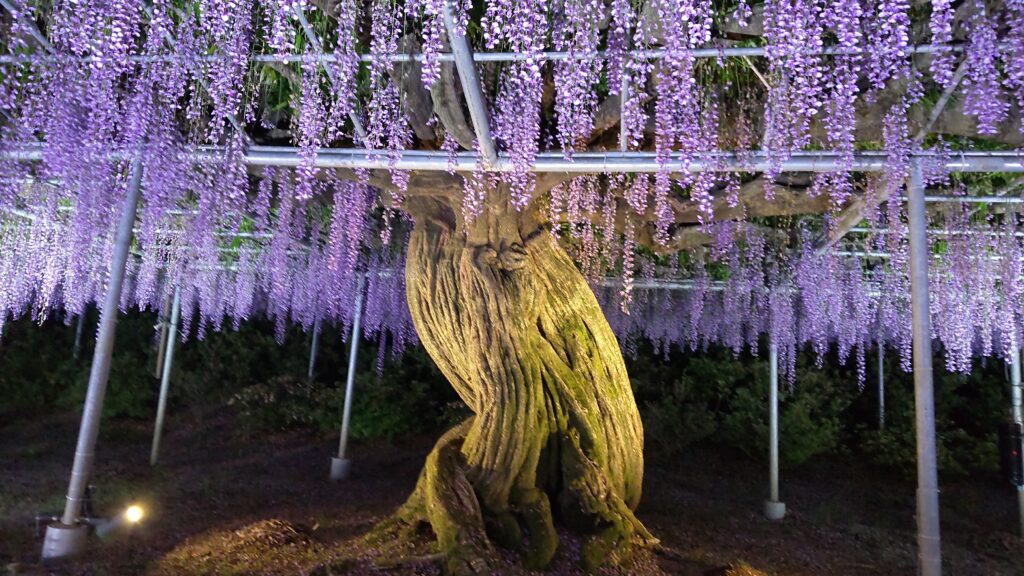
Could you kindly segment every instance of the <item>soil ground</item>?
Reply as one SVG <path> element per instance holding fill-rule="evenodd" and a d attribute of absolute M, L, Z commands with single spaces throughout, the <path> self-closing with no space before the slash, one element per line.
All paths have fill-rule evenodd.
<path fill-rule="evenodd" d="M 305 433 L 243 434 L 229 410 L 201 417 L 169 418 L 159 467 L 148 466 L 150 424 L 133 422 L 104 422 L 97 457 L 95 507 L 98 514 L 115 514 L 131 502 L 141 502 L 148 514 L 140 526 L 108 542 L 96 541 L 85 558 L 60 566 L 41 566 L 37 561 L 41 540 L 34 518 L 39 512 L 57 513 L 61 508 L 77 432 L 77 417 L 70 414 L 30 423 L 0 424 L 0 574 L 122 575 L 275 574 L 436 574 L 439 570 L 428 561 L 383 569 L 358 557 L 371 554 L 359 538 L 404 501 L 435 438 L 425 437 L 391 443 L 357 443 L 353 446 L 354 476 L 346 482 L 330 483 L 325 477 L 337 439 Z M 831 575 L 911 575 L 915 574 L 914 485 L 910 480 L 891 477 L 850 459 L 836 459 L 782 472 L 782 495 L 789 512 L 782 522 L 769 522 L 760 514 L 767 481 L 765 467 L 711 449 L 698 449 L 676 459 L 648 455 L 644 497 L 638 514 L 667 550 L 625 573 L 810 576 Z M 994 478 L 943 483 L 943 548 L 946 573 L 957 576 L 1024 576 L 1024 542 L 1015 535 L 1016 496 Z M 553 571 L 572 574 L 572 563 L 561 557 Z M 409 554 L 430 553 L 424 547 Z"/>

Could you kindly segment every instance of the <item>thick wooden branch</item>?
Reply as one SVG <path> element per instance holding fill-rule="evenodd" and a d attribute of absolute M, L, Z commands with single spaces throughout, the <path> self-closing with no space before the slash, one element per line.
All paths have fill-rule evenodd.
<path fill-rule="evenodd" d="M 410 126 L 418 139 L 428 147 L 434 148 L 438 135 L 429 123 L 433 114 L 433 102 L 430 94 L 423 85 L 422 76 L 422 65 L 418 62 L 413 62 L 397 63 L 393 66 L 391 73 L 396 83 L 400 86 L 400 90 Z M 402 52 L 411 53 L 416 53 L 420 51 L 420 43 L 418 34 L 406 34 L 400 41 L 399 48 Z"/>
<path fill-rule="evenodd" d="M 461 198 L 463 186 L 463 179 L 460 175 L 434 171 L 417 171 L 411 172 L 408 188 L 404 193 L 406 197 L 429 196 L 453 198 Z M 372 186 L 379 189 L 394 192 L 399 192 L 392 182 L 389 171 L 381 169 L 368 170 L 369 178 L 368 183 Z M 334 174 L 340 179 L 357 182 L 361 179 L 355 170 L 345 169 L 335 169 Z"/>
<path fill-rule="evenodd" d="M 462 104 L 461 91 L 457 89 L 456 80 L 457 73 L 454 64 L 447 62 L 442 62 L 440 68 L 440 75 L 430 90 L 430 94 L 433 101 L 433 110 L 446 130 L 459 144 L 463 149 L 470 150 L 474 149 L 475 134 Z M 450 48 L 446 35 L 443 35 L 443 49 L 449 52 Z"/>
<path fill-rule="evenodd" d="M 597 140 L 606 132 L 619 125 L 621 118 L 621 100 L 619 95 L 609 95 L 600 103 L 595 111 L 594 117 L 593 128 L 590 138 L 591 143 Z"/>
<path fill-rule="evenodd" d="M 765 197 L 765 183 L 761 176 L 741 185 L 736 206 L 730 206 L 726 197 L 720 193 L 714 196 L 714 220 L 718 221 L 739 219 L 745 217 L 764 217 L 822 213 L 829 209 L 829 199 L 826 193 L 815 197 L 808 195 L 804 189 L 776 184 L 772 186 L 775 199 L 769 200 Z M 676 224 L 695 224 L 699 222 L 699 210 L 696 202 L 687 199 L 670 198 Z"/>

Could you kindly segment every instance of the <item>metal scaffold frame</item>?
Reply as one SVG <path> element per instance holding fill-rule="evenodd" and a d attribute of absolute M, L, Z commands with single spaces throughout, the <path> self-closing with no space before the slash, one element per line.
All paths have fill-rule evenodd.
<path fill-rule="evenodd" d="M 539 61 L 555 62 L 577 60 L 607 59 L 614 56 L 605 50 L 587 52 L 549 51 L 525 52 L 477 52 L 470 55 L 473 63 L 489 63 Z M 767 47 L 724 47 L 691 48 L 686 54 L 695 59 L 718 59 L 763 57 L 767 56 Z M 420 63 L 433 59 L 439 62 L 451 63 L 460 60 L 457 51 L 442 52 L 429 56 L 423 53 L 399 53 L 386 55 L 358 54 L 359 61 L 367 63 L 382 59 L 392 63 Z M 335 63 L 349 57 L 318 51 L 308 54 L 255 54 L 250 56 L 250 61 L 256 63 L 289 63 L 304 62 Z M 921 44 L 907 47 L 905 55 L 933 54 L 937 52 L 958 53 L 965 49 L 961 44 L 940 45 L 936 44 Z M 626 50 L 624 57 L 634 60 L 657 60 L 665 58 L 668 53 L 664 48 Z M 837 47 L 829 47 L 816 50 L 802 51 L 803 55 L 818 56 L 857 55 L 866 53 L 864 49 Z M 170 55 L 152 56 L 136 55 L 130 58 L 137 63 L 172 61 L 180 57 Z M 19 64 L 29 61 L 31 57 L 16 55 L 0 55 L 0 64 Z M 200 62 L 215 62 L 224 58 L 216 55 L 208 55 L 191 59 Z M 93 57 L 80 57 L 79 62 L 92 62 Z M 41 60 L 58 60 L 55 56 Z M 999 49 L 1004 50 L 1010 47 L 1001 45 Z"/>
<path fill-rule="evenodd" d="M 632 151 L 628 152 L 576 152 L 568 159 L 560 152 L 539 153 L 530 170 L 536 173 L 586 174 L 655 173 L 663 170 L 670 173 L 729 172 L 763 172 L 777 169 L 783 172 L 882 172 L 886 170 L 886 154 L 877 152 L 859 152 L 854 155 L 852 164 L 845 162 L 838 153 L 825 151 L 797 151 L 782 157 L 763 151 L 736 152 L 714 151 L 685 155 L 673 152 L 663 166 L 654 152 Z M 481 155 L 475 152 L 448 153 L 441 151 L 405 150 L 397 157 L 390 151 L 344 148 L 318 148 L 312 166 L 323 170 L 354 169 L 388 169 L 412 171 L 441 171 L 472 172 L 480 169 Z M 925 150 L 909 154 L 911 159 L 928 163 L 932 168 L 965 173 L 1024 173 L 1024 152 L 963 152 L 946 158 Z M 305 161 L 297 147 L 249 146 L 243 155 L 244 164 L 254 167 L 300 167 Z M 43 146 L 0 149 L 0 159 L 19 162 L 38 162 L 46 159 Z M 192 151 L 182 151 L 181 160 L 199 163 L 223 162 L 226 156 L 220 147 L 198 147 Z M 990 196 L 974 201 L 972 196 L 929 196 L 926 201 L 1016 203 L 1022 202 L 1014 196 Z M 508 154 L 499 153 L 490 164 L 483 162 L 486 171 L 509 172 L 515 170 Z M 133 157 L 134 150 L 111 150 L 105 157 L 111 161 L 122 161 Z"/>
<path fill-rule="evenodd" d="M 917 511 L 920 573 L 924 576 L 940 576 L 941 564 L 928 284 L 927 224 L 922 163 L 931 162 L 934 167 L 957 172 L 1024 172 L 1024 156 L 1019 152 L 963 152 L 940 157 L 935 152 L 911 152 L 911 174 L 908 187 L 914 371 L 918 458 L 918 488 Z M 382 169 L 471 172 L 480 169 L 504 173 L 515 170 L 509 155 L 499 152 L 490 131 L 487 106 L 476 70 L 477 63 L 610 58 L 607 52 L 507 52 L 473 53 L 466 37 L 457 33 L 450 5 L 446 1 L 443 14 L 451 52 L 433 55 L 437 61 L 455 63 L 480 151 L 456 153 L 404 150 L 396 160 L 392 151 L 357 149 L 317 149 L 314 167 L 322 169 Z M 567 158 L 561 153 L 540 153 L 529 170 L 569 174 L 684 172 L 879 172 L 887 169 L 885 153 L 857 152 L 851 161 L 833 152 L 792 151 L 787 153 L 706 151 L 684 157 L 678 153 L 664 163 L 651 152 L 621 150 L 617 152 L 578 152 Z M 128 197 L 119 227 L 110 276 L 69 490 L 67 505 L 61 523 L 48 528 L 43 557 L 56 558 L 80 551 L 85 545 L 79 520 L 81 500 L 91 467 L 113 341 L 117 307 L 140 186 L 141 164 L 135 150 L 110 150 L 108 159 L 132 162 Z M 248 141 L 243 160 L 249 166 L 297 167 L 304 162 L 300 149 L 251 145 Z M 325 65 L 347 57 L 327 53 L 300 9 L 295 12 L 314 50 L 310 55 L 252 55 L 249 60 L 255 63 L 315 61 Z M 352 335 L 344 418 L 337 461 L 347 476 L 346 442 L 359 330 L 359 310 Z M 32 22 L 28 32 L 47 54 L 43 56 L 1 55 L 0 65 L 65 60 Z M 745 58 L 766 56 L 767 48 L 710 47 L 683 51 L 682 56 L 696 58 Z M 45 160 L 42 146 L 0 150 L 0 159 L 30 162 Z M 777 456 L 777 353 L 772 347 L 772 452 Z M 185 161 L 214 162 L 224 159 L 223 149 L 202 147 L 183 153 Z M 907 48 L 907 55 L 962 51 L 962 45 L 922 45 Z M 654 60 L 667 56 L 664 49 L 627 51 L 629 59 Z M 1020 203 L 1020 199 L 950 197 L 940 201 Z M 394 63 L 427 61 L 425 54 L 392 54 L 383 57 Z M 778 504 L 777 464 L 772 464 L 770 502 Z M 813 51 L 818 55 L 852 54 L 861 51 L 834 47 Z M 365 131 L 357 114 L 350 117 L 358 141 L 365 141 Z M 180 56 L 132 56 L 135 62 L 170 61 Z M 0 0 L 0 5 L 18 17 L 17 11 L 5 0 Z M 382 56 L 360 54 L 359 61 L 370 62 Z M 197 61 L 219 61 L 220 56 L 199 57 Z M 234 125 L 245 140 L 249 138 L 235 120 Z M 170 375 L 170 357 L 164 370 L 165 381 Z M 332 83 L 336 82 L 330 67 L 325 66 Z M 173 52 L 175 42 L 168 37 L 167 43 Z"/>

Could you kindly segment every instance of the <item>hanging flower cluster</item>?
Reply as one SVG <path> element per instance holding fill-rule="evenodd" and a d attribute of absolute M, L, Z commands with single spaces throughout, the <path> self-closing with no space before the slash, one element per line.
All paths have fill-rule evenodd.
<path fill-rule="evenodd" d="M 555 107 L 558 141 L 566 158 L 571 158 L 573 150 L 584 149 L 593 130 L 593 120 L 597 99 L 594 87 L 600 79 L 603 60 L 596 58 L 600 39 L 599 23 L 604 13 L 604 3 L 598 0 L 562 0 L 559 12 L 560 16 L 554 23 L 553 43 L 556 50 L 567 52 L 568 57 L 554 65 L 554 81 L 556 86 Z"/>
<path fill-rule="evenodd" d="M 834 62 L 824 87 L 826 94 L 824 109 L 824 123 L 827 129 L 828 144 L 839 154 L 840 169 L 835 173 L 826 175 L 830 201 L 833 208 L 838 209 L 844 206 L 853 192 L 853 186 L 850 172 L 853 166 L 856 123 L 856 106 L 859 93 L 858 81 L 862 67 L 861 51 L 863 39 L 861 31 L 863 23 L 860 2 L 856 0 L 840 0 L 829 4 L 825 11 L 826 25 L 836 35 L 838 52 L 833 58 Z"/>
<path fill-rule="evenodd" d="M 513 204 L 516 208 L 524 208 L 533 197 L 535 182 L 531 169 L 538 152 L 540 143 L 540 122 L 543 81 L 541 52 L 550 33 L 545 0 L 493 0 L 488 3 L 481 23 L 484 33 L 484 44 L 489 51 L 500 46 L 523 54 L 523 58 L 510 64 L 502 76 L 492 116 L 494 120 L 493 133 L 496 140 L 508 151 L 513 169 L 505 177 L 510 190 Z"/>
<path fill-rule="evenodd" d="M 186 323 L 198 336 L 261 313 L 274 320 L 280 337 L 290 322 L 309 328 L 319 319 L 348 322 L 358 294 L 354 278 L 370 273 L 367 290 L 381 299 L 401 294 L 400 251 L 407 227 L 399 211 L 411 177 L 396 167 L 414 141 L 393 67 L 404 34 L 422 34 L 424 84 L 437 81 L 448 28 L 443 0 L 330 2 L 322 46 L 298 40 L 295 16 L 311 6 L 304 0 L 200 0 L 186 11 L 167 0 L 58 0 L 45 6 L 34 0 L 13 0 L 0 39 L 0 320 L 59 309 L 78 315 L 103 291 L 114 231 L 134 168 L 141 166 L 142 198 L 124 307 L 160 308 L 175 285 L 184 290 Z M 516 209 L 535 200 L 534 162 L 542 151 L 559 149 L 567 159 L 590 148 L 601 97 L 621 95 L 621 148 L 652 147 L 659 166 L 655 174 L 590 175 L 568 181 L 550 192 L 549 217 L 590 279 L 618 272 L 624 280 L 616 303 L 622 311 L 651 298 L 631 291 L 654 267 L 635 252 L 640 240 L 671 246 L 680 189 L 687 192 L 714 247 L 694 260 L 694 287 L 678 315 L 679 328 L 649 328 L 664 341 L 754 349 L 765 333 L 791 365 L 797 346 L 810 345 L 821 354 L 831 346 L 862 364 L 866 343 L 883 339 L 909 358 L 905 225 L 898 194 L 923 138 L 911 138 L 909 115 L 929 84 L 910 63 L 911 13 L 909 0 L 768 0 L 763 4 L 765 59 L 755 61 L 763 96 L 734 115 L 726 87 L 701 81 L 715 64 L 696 51 L 715 46 L 713 4 L 707 0 L 653 0 L 646 8 L 624 0 L 486 0 L 480 25 L 483 48 L 519 52 L 514 62 L 479 67 L 494 136 L 511 170 L 466 174 L 462 211 L 468 221 L 480 215 L 490 194 L 507 190 Z M 868 195 L 891 200 L 867 216 L 893 233 L 870 241 L 891 256 L 882 266 L 812 252 L 808 238 L 794 254 L 780 252 L 752 225 L 714 222 L 718 196 L 738 207 L 741 177 L 732 173 L 721 182 L 708 170 L 691 173 L 699 160 L 721 169 L 721 148 L 734 141 L 742 165 L 760 148 L 774 164 L 763 177 L 770 195 L 785 158 L 820 145 L 839 155 L 839 167 L 815 180 L 810 191 L 830 194 L 833 210 L 847 205 L 852 193 L 857 107 L 866 99 L 890 103 L 881 125 L 886 171 L 863 182 Z M 1020 344 L 1020 253 L 1016 217 L 1007 216 L 981 227 L 961 213 L 946 221 L 945 259 L 934 269 L 936 334 L 949 352 L 950 369 L 965 370 L 972 354 L 1005 354 Z M 960 99 L 984 136 L 1002 132 L 1015 104 L 1024 108 L 1024 0 L 1007 0 L 997 11 L 971 0 L 962 43 L 955 50 L 952 1 L 934 0 L 927 20 L 935 50 L 930 80 L 951 89 L 954 64 L 964 65 Z M 370 186 L 369 171 L 356 171 L 354 183 L 318 169 L 319 151 L 347 138 L 368 150 L 385 150 L 390 168 L 389 199 Z M 300 151 L 296 170 L 258 170 L 246 164 L 250 137 L 241 132 L 258 125 L 279 139 L 281 108 L 290 109 L 290 137 Z M 414 338 L 405 313 L 375 302 L 379 334 L 399 348 Z M 469 1 L 451 4 L 452 33 L 468 34 Z M 282 73 L 272 75 L 282 102 L 257 82 L 266 63 Z M 742 26 L 753 16 L 750 2 L 740 1 L 733 16 Z M 46 18 L 47 43 L 33 39 L 36 18 Z M 942 140 L 931 149 L 940 161 L 955 152 Z M 447 133 L 443 145 L 455 164 L 457 140 Z M 929 182 L 945 180 L 943 170 L 929 169 Z M 369 46 L 368 65 L 363 67 L 358 49 Z M 730 270 L 722 286 L 715 265 Z M 562 52 L 549 67 L 546 49 Z"/>
<path fill-rule="evenodd" d="M 757 355 L 762 336 L 778 347 L 781 366 L 791 383 L 796 376 L 794 371 L 796 350 L 806 346 L 817 355 L 819 366 L 833 349 L 842 364 L 853 358 L 862 386 L 865 378 L 865 350 L 879 342 L 897 349 L 904 370 L 910 371 L 912 339 L 905 212 L 897 199 L 889 204 L 889 229 L 867 241 L 889 251 L 883 260 L 842 255 L 833 250 L 818 252 L 805 231 L 797 250 L 781 252 L 769 247 L 764 235 L 751 224 L 717 223 L 709 259 L 697 259 L 680 287 L 634 287 L 632 315 L 620 311 L 617 293 L 600 285 L 595 290 L 610 322 L 626 351 L 640 338 L 648 339 L 664 352 L 672 345 L 693 350 L 719 344 L 738 354 L 746 350 Z M 934 221 L 930 242 L 943 242 L 947 250 L 930 272 L 933 333 L 941 344 L 949 372 L 970 372 L 972 358 L 996 356 L 1007 360 L 1019 347 L 1024 327 L 1024 259 L 1024 235 L 1020 231 L 1020 216 L 1012 213 L 987 224 L 972 223 L 966 212 L 955 212 L 945 221 Z M 709 270 L 716 265 L 727 265 L 728 277 L 712 282 Z"/>
<path fill-rule="evenodd" d="M 368 215 L 376 194 L 357 182 L 330 181 L 321 192 L 334 197 L 335 203 L 329 219 L 296 196 L 297 173 L 270 169 L 259 182 L 253 199 L 232 198 L 223 164 L 196 168 L 189 180 L 204 187 L 193 209 L 167 211 L 159 228 L 133 250 L 120 308 L 162 311 L 176 287 L 182 294 L 182 334 L 202 339 L 209 330 L 221 331 L 228 322 L 236 330 L 242 322 L 261 314 L 275 321 L 277 338 L 282 339 L 290 323 L 309 331 L 318 320 L 350 326 L 357 297 L 366 299 L 363 324 L 367 335 L 388 343 L 397 354 L 416 339 L 407 307 L 393 305 L 405 291 L 402 246 L 368 252 L 363 244 L 372 223 Z M 64 197 L 40 183 L 32 188 L 31 201 L 20 224 L 0 228 L 0 272 L 7 281 L 0 291 L 0 333 L 6 320 L 26 315 L 42 320 L 53 310 L 65 310 L 68 317 L 83 314 L 89 302 L 102 303 L 114 232 L 112 225 L 101 231 L 97 243 L 75 244 L 75 214 L 63 208 Z M 115 185 L 124 189 L 124 174 Z M 361 294 L 359 277 L 367 278 Z"/>
<path fill-rule="evenodd" d="M 1005 119 L 1009 109 L 1009 104 L 1003 93 L 997 66 L 999 59 L 995 20 L 989 16 L 984 4 L 981 0 L 975 0 L 969 24 L 971 33 L 967 49 L 967 73 L 964 79 L 964 107 L 966 112 L 976 117 L 978 131 L 982 134 L 995 134 L 998 130 L 998 126 Z"/>
<path fill-rule="evenodd" d="M 869 55 L 867 66 L 868 78 L 874 90 L 884 89 L 888 80 L 908 77 L 910 68 L 907 53 L 910 33 L 909 0 L 877 0 L 872 3 L 874 9 L 867 14 L 869 32 L 866 45 Z"/>
<path fill-rule="evenodd" d="M 948 87 L 952 81 L 953 75 L 953 67 L 955 59 L 948 45 L 952 43 L 953 37 L 953 15 L 952 0 L 932 0 L 931 5 L 931 11 L 929 23 L 932 44 L 939 46 L 933 54 L 930 69 L 932 78 L 944 88 Z"/>
<path fill-rule="evenodd" d="M 397 54 L 401 28 L 401 11 L 397 5 L 386 0 L 378 0 L 373 3 L 371 13 L 371 57 L 370 76 L 371 94 L 367 109 L 368 122 L 366 148 L 371 149 L 387 149 L 393 187 L 391 193 L 392 205 L 399 205 L 410 181 L 408 173 L 393 169 L 404 150 L 411 144 L 412 136 L 401 101 L 398 88 L 389 72 L 391 67 L 390 57 Z M 385 225 L 382 231 L 382 242 L 389 243 L 392 227 L 392 210 L 384 210 Z"/>
<path fill-rule="evenodd" d="M 1006 5 L 1005 20 L 1008 30 L 1005 40 L 1006 47 L 1001 53 L 1001 58 L 1006 77 L 1005 84 L 1008 92 L 1014 96 L 1018 110 L 1024 110 L 1024 57 L 1021 56 L 1024 52 L 1024 0 L 1007 0 Z M 1021 114 L 1021 121 L 1019 129 L 1024 134 L 1024 114 Z"/>
<path fill-rule="evenodd" d="M 296 17 L 296 11 L 303 11 L 306 6 L 306 0 L 265 0 L 261 2 L 269 24 L 269 32 L 267 40 L 268 45 L 278 54 L 287 54 L 293 50 L 295 39 L 295 31 L 293 21 Z"/>
<path fill-rule="evenodd" d="M 771 195 L 771 184 L 779 172 L 781 163 L 793 151 L 809 145 L 811 121 L 822 106 L 823 72 L 820 53 L 823 47 L 823 19 L 819 11 L 819 4 L 811 0 L 771 0 L 765 3 L 764 14 L 765 36 L 768 42 L 766 56 L 773 81 L 768 96 L 768 107 L 765 118 L 765 133 L 762 146 L 772 156 L 773 164 L 766 176 L 766 194 Z"/>
<path fill-rule="evenodd" d="M 701 214 L 708 217 L 707 190 L 713 180 L 710 172 L 703 172 L 696 178 L 690 176 L 688 169 L 699 152 L 717 149 L 717 115 L 713 106 L 706 106 L 705 90 L 698 85 L 695 74 L 695 60 L 692 50 L 710 41 L 712 16 L 710 4 L 695 0 L 667 0 L 658 3 L 658 15 L 665 44 L 664 55 L 656 68 L 659 92 L 655 105 L 655 148 L 659 169 L 656 176 L 654 189 L 655 211 L 658 216 L 655 241 L 663 245 L 667 244 L 668 228 L 673 219 L 667 200 L 672 192 L 672 181 L 670 174 L 677 166 L 669 165 L 678 149 L 679 164 L 682 169 L 681 184 L 693 186 L 692 196 L 701 203 Z"/>

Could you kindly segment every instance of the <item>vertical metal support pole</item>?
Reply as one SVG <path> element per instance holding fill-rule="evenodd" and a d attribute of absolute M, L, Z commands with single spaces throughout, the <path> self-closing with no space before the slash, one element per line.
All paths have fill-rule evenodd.
<path fill-rule="evenodd" d="M 321 319 L 317 317 L 314 324 L 311 345 L 310 356 L 308 368 L 308 379 L 311 383 L 314 379 L 320 332 L 321 323 Z"/>
<path fill-rule="evenodd" d="M 878 348 L 878 360 L 877 364 L 878 372 L 878 424 L 879 430 L 885 430 L 885 391 L 884 368 L 884 343 L 879 339 Z"/>
<path fill-rule="evenodd" d="M 774 342 L 770 346 L 769 359 L 770 370 L 769 401 L 769 490 L 769 498 L 765 503 L 764 512 L 766 517 L 771 520 L 781 520 L 785 514 L 785 504 L 779 501 L 779 421 L 778 398 L 778 348 Z"/>
<path fill-rule="evenodd" d="M 629 76 L 624 61 L 623 68 L 620 72 L 621 76 L 620 93 L 620 140 L 619 147 L 620 151 L 625 152 L 629 151 L 629 144 L 627 140 L 626 117 L 627 103 L 629 98 L 630 88 Z"/>
<path fill-rule="evenodd" d="M 82 334 L 83 332 L 84 317 L 87 312 L 87 308 L 76 318 L 76 324 L 73 348 L 73 359 L 77 360 L 80 354 Z"/>
<path fill-rule="evenodd" d="M 178 333 L 177 329 L 180 316 L 180 286 L 175 288 L 170 315 L 170 323 L 168 329 L 169 336 L 166 337 L 166 352 L 163 363 L 160 390 L 150 458 L 150 463 L 153 467 L 157 464 L 166 408 L 170 377 L 173 364 L 173 357 Z"/>
<path fill-rule="evenodd" d="M 168 309 L 172 304 L 170 294 L 164 300 L 164 305 L 161 311 L 160 318 L 160 336 L 158 348 L 158 355 L 156 365 L 154 371 L 154 377 L 160 378 L 162 374 L 167 343 L 168 329 L 167 323 L 168 319 Z"/>
<path fill-rule="evenodd" d="M 80 428 L 64 512 L 59 523 L 50 525 L 47 529 L 42 552 L 43 560 L 54 559 L 71 556 L 84 551 L 86 527 L 77 525 L 94 459 L 94 453 L 108 380 L 119 306 L 126 266 L 136 214 L 142 178 L 142 162 L 137 156 L 131 164 L 129 181 L 116 234 L 107 285 Z"/>
<path fill-rule="evenodd" d="M 1015 350 L 1011 362 L 1011 414 L 1013 422 L 1020 424 L 1024 424 L 1024 407 L 1021 406 L 1024 402 L 1024 390 L 1022 390 L 1021 361 L 1021 350 Z M 1019 519 L 1019 535 L 1024 538 L 1024 487 L 1017 487 Z M 1024 451 L 1024 442 L 1018 449 Z"/>
<path fill-rule="evenodd" d="M 365 276 L 361 274 L 358 279 L 357 292 L 350 343 L 350 353 L 343 410 L 342 424 L 339 441 L 338 457 L 332 458 L 330 478 L 335 481 L 345 479 L 350 475 L 351 461 L 346 456 L 356 370 L 358 346 L 361 335 L 361 320 L 363 305 Z"/>
<path fill-rule="evenodd" d="M 942 569 L 934 403 L 928 267 L 930 255 L 926 234 L 927 220 L 922 169 L 918 160 L 912 160 L 910 177 L 907 185 L 908 203 L 910 272 L 913 344 L 913 371 L 914 379 L 918 486 L 917 491 L 918 561 L 920 576 L 940 576 Z"/>

